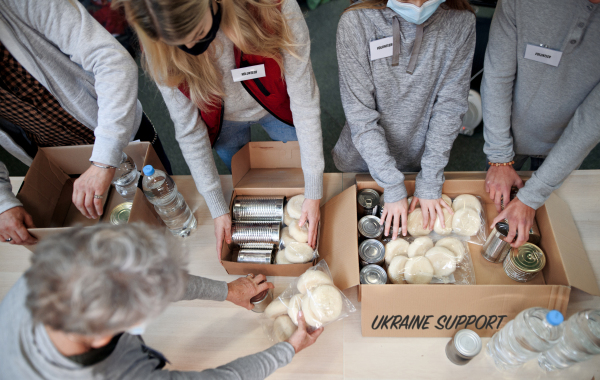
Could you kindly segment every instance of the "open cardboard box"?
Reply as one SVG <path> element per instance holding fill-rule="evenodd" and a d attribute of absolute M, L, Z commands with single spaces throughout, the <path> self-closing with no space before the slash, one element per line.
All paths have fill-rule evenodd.
<path fill-rule="evenodd" d="M 322 223 L 322 235 L 336 236 L 336 241 L 321 241 L 321 257 L 327 261 L 337 286 L 341 289 L 359 285 L 359 299 L 362 303 L 361 308 L 362 335 L 377 337 L 452 337 L 459 329 L 470 328 L 483 337 L 489 337 L 524 309 L 537 306 L 561 311 L 565 315 L 568 303 L 571 285 L 592 295 L 600 294 L 589 260 L 567 204 L 554 194 L 548 200 L 537 212 L 536 217 L 541 236 L 540 246 L 546 255 L 547 261 L 542 273 L 531 282 L 525 283 L 516 282 L 507 277 L 501 264 L 490 263 L 481 256 L 482 245 L 469 244 L 470 253 L 475 269 L 477 285 L 416 285 L 410 284 L 360 285 L 359 272 L 356 194 L 359 189 L 371 188 L 384 192 L 369 175 L 356 175 L 356 184 L 335 197 L 322 207 L 322 220 L 336 220 L 340 223 Z M 497 214 L 495 207 L 484 190 L 485 172 L 452 172 L 447 174 L 443 192 L 453 198 L 461 194 L 467 193 L 480 196 L 484 202 L 489 226 Z M 409 195 L 414 193 L 416 175 L 407 175 L 405 182 Z"/>
<path fill-rule="evenodd" d="M 27 230 L 39 240 L 51 235 L 61 232 L 76 225 L 91 226 L 101 222 L 109 222 L 111 209 L 125 201 L 111 185 L 103 200 L 104 213 L 100 219 L 88 219 L 82 215 L 72 202 L 73 184 L 76 178 L 90 167 L 89 159 L 94 145 L 82 145 L 77 146 L 40 148 L 33 161 L 18 192 L 17 197 L 23 204 L 26 211 L 31 214 L 35 227 Z M 135 142 L 128 145 L 124 150 L 134 161 L 139 171 L 144 166 L 149 164 L 164 171 L 163 166 L 149 142 Z M 153 206 L 147 201 L 142 191 L 138 189 L 135 196 L 129 222 L 142 221 L 148 224 L 160 226 L 164 225 L 154 210 Z M 26 247 L 33 251 L 36 245 Z"/>

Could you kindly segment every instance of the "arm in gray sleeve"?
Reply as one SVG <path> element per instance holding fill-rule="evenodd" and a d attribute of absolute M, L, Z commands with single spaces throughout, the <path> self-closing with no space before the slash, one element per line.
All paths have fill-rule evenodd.
<path fill-rule="evenodd" d="M 339 22 L 337 34 L 337 54 L 339 69 L 340 88 L 342 103 L 347 121 L 350 128 L 353 143 L 367 164 L 371 175 L 380 186 L 384 188 L 386 202 L 396 202 L 406 197 L 407 193 L 404 183 L 404 176 L 401 171 L 396 168 L 396 161 L 390 154 L 383 127 L 379 123 L 380 116 L 374 95 L 375 89 L 368 54 L 368 42 L 358 26 L 359 21 L 354 12 L 345 12 Z"/>
<path fill-rule="evenodd" d="M 441 197 L 444 180 L 444 169 L 448 162 L 453 143 L 457 136 L 461 126 L 463 117 L 468 109 L 468 94 L 470 86 L 470 76 L 475 45 L 475 17 L 473 14 L 469 24 L 463 26 L 465 38 L 461 41 L 457 41 L 454 58 L 451 62 L 446 63 L 444 78 L 436 97 L 432 112 L 426 137 L 424 153 L 421 159 L 421 170 L 416 179 L 416 185 L 415 196 L 425 199 L 437 199 Z"/>
<path fill-rule="evenodd" d="M 514 158 L 513 140 L 511 132 L 511 121 L 513 88 L 517 70 L 517 34 L 515 13 L 514 9 L 515 5 L 513 0 L 500 0 L 493 16 L 484 63 L 484 72 L 481 86 L 485 144 L 484 151 L 489 161 L 499 163 L 509 162 Z"/>
<path fill-rule="evenodd" d="M 572 171 L 577 169 L 588 154 L 600 141 L 600 84 L 597 84 L 577 109 L 565 130 L 541 166 L 518 192 L 517 196 L 524 204 L 535 209 L 540 208 L 553 191 L 559 188 Z"/>
<path fill-rule="evenodd" d="M 228 287 L 226 281 L 218 281 L 198 276 L 188 275 L 188 279 L 186 291 L 181 300 L 192 300 L 196 299 L 220 301 L 225 301 L 228 294 Z"/>
<path fill-rule="evenodd" d="M 10 182 L 8 170 L 4 163 L 0 162 L 0 214 L 10 209 L 15 207 L 22 206 L 22 204 L 15 196 L 12 191 L 12 186 Z"/>

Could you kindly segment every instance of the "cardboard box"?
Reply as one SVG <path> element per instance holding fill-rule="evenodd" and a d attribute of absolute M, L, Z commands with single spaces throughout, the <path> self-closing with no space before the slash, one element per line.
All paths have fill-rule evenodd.
<path fill-rule="evenodd" d="M 452 337 L 458 329 L 470 328 L 483 337 L 489 337 L 524 309 L 535 306 L 559 310 L 565 315 L 568 303 L 571 285 L 592 295 L 600 295 L 599 289 L 578 232 L 567 204 L 554 194 L 548 200 L 537 212 L 536 217 L 541 235 L 540 246 L 546 255 L 547 261 L 544 271 L 529 283 L 516 282 L 507 277 L 501 264 L 492 264 L 481 257 L 481 245 L 468 244 L 476 275 L 477 285 L 416 285 L 410 284 L 360 285 L 359 271 L 356 194 L 359 189 L 370 188 L 383 191 L 369 175 L 356 175 L 356 184 L 329 201 L 324 207 L 322 216 L 345 222 L 345 228 L 341 231 L 339 225 L 337 233 L 345 237 L 337 240 L 335 247 L 322 244 L 324 255 L 331 269 L 335 284 L 342 289 L 358 285 L 361 308 L 362 335 L 376 337 Z M 484 189 L 485 173 L 477 172 L 447 172 L 443 192 L 451 197 L 466 193 L 478 195 L 484 200 L 489 225 L 498 213 Z M 414 192 L 414 182 L 416 175 L 407 175 L 405 183 L 409 194 Z M 352 199 L 351 210 L 325 207 L 333 203 L 346 204 Z M 332 233 L 325 228 L 323 232 Z"/>
<path fill-rule="evenodd" d="M 39 239 L 61 232 L 76 225 L 90 226 L 102 222 L 108 222 L 110 217 L 110 211 L 117 205 L 125 201 L 111 185 L 104 198 L 104 213 L 100 219 L 86 219 L 72 202 L 73 184 L 76 178 L 90 167 L 89 158 L 92 152 L 93 145 L 40 148 L 33 161 L 18 192 L 17 197 L 23 204 L 26 211 L 30 213 L 36 227 L 28 230 L 35 237 Z M 123 151 L 132 157 L 137 167 L 140 172 L 144 165 L 150 164 L 162 170 L 164 168 L 149 142 L 136 142 L 128 145 Z M 153 206 L 146 199 L 142 191 L 138 189 L 135 196 L 129 222 L 141 221 L 156 226 L 164 225 L 154 210 Z M 28 246 L 29 250 L 34 250 L 35 246 Z"/>

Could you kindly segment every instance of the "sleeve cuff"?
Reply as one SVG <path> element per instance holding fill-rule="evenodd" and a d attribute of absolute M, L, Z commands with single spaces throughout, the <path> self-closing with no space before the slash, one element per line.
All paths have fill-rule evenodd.
<path fill-rule="evenodd" d="M 228 205 L 225 200 L 222 192 L 220 188 L 209 192 L 202 194 L 206 202 L 212 217 L 214 219 L 225 214 L 229 213 L 229 209 Z"/>
<path fill-rule="evenodd" d="M 114 140 L 96 136 L 94 145 L 90 161 L 92 161 L 108 165 L 117 167 L 120 165 L 122 157 L 123 147 L 119 147 L 117 143 Z"/>
<path fill-rule="evenodd" d="M 287 363 L 286 363 L 282 365 L 286 365 L 289 364 L 295 355 L 295 350 L 292 345 L 288 342 L 281 342 L 271 347 L 269 350 L 273 349 L 280 350 L 285 353 L 285 358 L 287 359 Z"/>
<path fill-rule="evenodd" d="M 510 162 L 514 159 L 515 155 L 513 154 L 509 155 L 499 156 L 501 155 L 487 156 L 487 158 L 488 162 L 495 163 L 505 163 Z"/>
<path fill-rule="evenodd" d="M 323 196 L 323 173 L 314 174 L 304 173 L 305 187 L 305 198 L 316 200 L 320 200 Z"/>
<path fill-rule="evenodd" d="M 442 193 L 443 181 L 441 184 L 439 183 L 426 182 L 422 180 L 416 179 L 416 187 L 414 195 L 420 199 L 437 199 L 441 198 Z"/>
<path fill-rule="evenodd" d="M 393 203 L 401 200 L 407 197 L 407 191 L 404 182 L 391 187 L 384 187 L 384 195 L 386 203 Z"/>
<path fill-rule="evenodd" d="M 0 214 L 3 213 L 8 210 L 15 207 L 21 207 L 22 203 L 10 192 L 10 194 L 6 194 L 6 192 L 1 190 L 0 195 Z"/>

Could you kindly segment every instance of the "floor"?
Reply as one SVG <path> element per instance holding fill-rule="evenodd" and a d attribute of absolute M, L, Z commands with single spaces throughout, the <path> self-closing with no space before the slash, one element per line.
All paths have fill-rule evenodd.
<path fill-rule="evenodd" d="M 325 172 L 336 172 L 330 152 L 335 144 L 345 121 L 340 98 L 335 47 L 335 38 L 338 19 L 348 4 L 348 0 L 332 0 L 312 11 L 306 10 L 306 19 L 311 35 L 311 60 L 321 96 L 321 117 L 325 158 Z M 185 175 L 190 173 L 180 151 L 174 136 L 173 126 L 168 112 L 160 94 L 153 83 L 139 70 L 139 98 L 145 111 L 156 127 L 170 159 L 175 174 Z M 481 125 L 472 136 L 459 135 L 454 144 L 449 163 L 445 170 L 452 171 L 467 171 L 484 170 L 486 159 L 482 149 L 484 143 Z M 493 9 L 481 7 L 478 11 L 477 31 L 478 35 L 478 42 L 473 72 L 478 72 L 482 65 L 482 55 L 485 49 L 489 24 Z M 6 164 L 11 175 L 25 175 L 27 167 L 0 148 L 0 160 Z M 595 148 L 581 165 L 581 169 L 600 169 L 600 146 Z M 253 141 L 270 140 L 260 126 L 253 126 L 252 137 Z M 228 174 L 228 170 L 215 154 L 215 159 L 220 174 Z M 472 82 L 474 88 L 478 88 L 480 77 Z"/>

